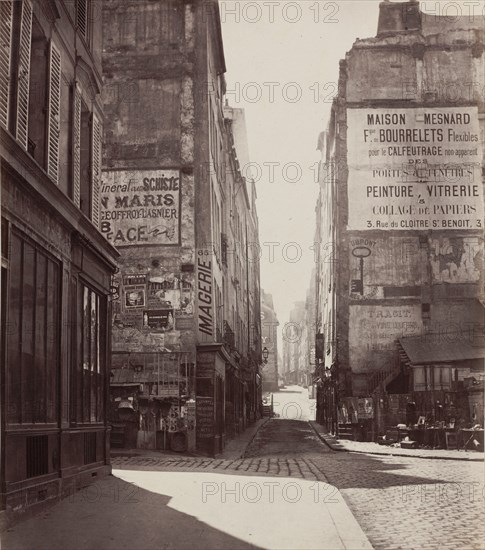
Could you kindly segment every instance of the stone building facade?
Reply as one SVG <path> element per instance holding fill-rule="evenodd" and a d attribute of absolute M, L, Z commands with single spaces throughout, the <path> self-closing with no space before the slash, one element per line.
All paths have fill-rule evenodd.
<path fill-rule="evenodd" d="M 101 228 L 106 238 L 121 251 L 121 264 L 114 285 L 112 413 L 121 446 L 164 447 L 197 449 L 210 455 L 222 451 L 226 437 L 239 429 L 255 416 L 257 383 L 260 355 L 248 337 L 259 298 L 259 263 L 248 277 L 246 244 L 257 232 L 254 196 L 241 175 L 234 146 L 236 135 L 224 112 L 225 64 L 218 3 L 180 0 L 128 3 L 118 0 L 107 0 L 103 9 L 104 32 L 103 65 L 105 82 L 106 142 L 101 199 Z M 232 239 L 243 247 L 243 254 L 230 256 Z M 231 427 L 226 431 L 226 413 Z M 118 416 L 122 408 L 124 421 Z"/>
<path fill-rule="evenodd" d="M 274 306 L 272 295 L 263 291 L 261 301 L 261 318 L 262 340 L 262 346 L 268 350 L 267 362 L 263 366 L 262 376 L 263 382 L 263 391 L 273 392 L 278 390 L 279 383 L 278 354 L 278 347 L 277 328 L 279 324 Z"/>
<path fill-rule="evenodd" d="M 470 423 L 476 414 L 466 405 L 463 390 L 470 380 L 483 385 L 484 327 L 483 215 L 484 55 L 484 33 L 482 17 L 444 17 L 422 14 L 416 1 L 398 3 L 382 1 L 376 37 L 356 41 L 340 65 L 338 96 L 333 103 L 328 129 L 318 139 L 321 153 L 320 192 L 317 207 L 317 239 L 320 243 L 317 283 L 318 292 L 317 337 L 324 341 L 324 353 L 319 356 L 321 395 L 327 393 L 327 406 L 320 399 L 320 412 L 327 408 L 327 420 L 335 422 L 335 398 L 340 401 L 339 419 L 342 424 L 360 424 L 365 437 L 372 437 L 405 413 L 406 400 L 417 406 L 417 414 L 433 420 L 443 415 Z M 388 394 L 409 395 L 395 407 Z"/>
<path fill-rule="evenodd" d="M 115 269 L 118 254 L 99 232 L 99 187 L 101 176 L 101 144 L 103 113 L 101 98 L 101 22 L 91 2 L 35 1 L 0 2 L 1 49 L 0 54 L 0 114 L 2 205 L 1 246 L 1 449 L 1 506 L 9 521 L 66 495 L 111 471 L 109 455 L 109 427 L 106 414 L 110 371 L 110 278 Z"/>
<path fill-rule="evenodd" d="M 308 333 L 306 322 L 307 317 L 305 301 L 294 302 L 294 306 L 290 312 L 289 321 L 283 326 L 283 362 L 284 366 L 283 371 L 286 384 L 307 385 L 307 373 L 309 370 L 309 353 L 307 337 Z"/>

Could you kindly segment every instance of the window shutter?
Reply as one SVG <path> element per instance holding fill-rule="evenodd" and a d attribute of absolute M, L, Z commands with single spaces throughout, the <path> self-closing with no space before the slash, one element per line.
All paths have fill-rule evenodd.
<path fill-rule="evenodd" d="M 73 198 L 74 202 L 79 209 L 80 206 L 80 196 L 81 174 L 81 91 L 79 85 L 75 82 L 73 93 Z"/>
<path fill-rule="evenodd" d="M 10 85 L 11 52 L 12 30 L 13 1 L 4 1 L 0 3 L 0 123 L 8 130 L 8 115 L 9 107 Z"/>
<path fill-rule="evenodd" d="M 29 99 L 30 67 L 31 45 L 32 15 L 32 6 L 28 0 L 24 0 L 22 4 L 19 51 L 18 81 L 17 100 L 17 115 L 16 138 L 27 151 L 28 139 L 28 121 Z"/>
<path fill-rule="evenodd" d="M 76 13 L 76 22 L 78 29 L 80 33 L 87 42 L 88 38 L 88 0 L 77 0 Z"/>
<path fill-rule="evenodd" d="M 92 140 L 91 138 L 92 152 L 91 156 L 92 162 L 91 173 L 92 177 L 91 210 L 91 220 L 96 227 L 99 227 L 100 199 L 101 172 L 102 156 L 101 148 L 102 128 L 100 121 L 95 114 L 93 114 L 92 123 Z"/>
<path fill-rule="evenodd" d="M 49 67 L 48 114 L 48 122 L 47 129 L 48 133 L 47 140 L 47 172 L 57 185 L 58 181 L 59 171 L 60 113 L 61 77 L 61 55 L 59 51 L 51 40 L 50 48 Z"/>

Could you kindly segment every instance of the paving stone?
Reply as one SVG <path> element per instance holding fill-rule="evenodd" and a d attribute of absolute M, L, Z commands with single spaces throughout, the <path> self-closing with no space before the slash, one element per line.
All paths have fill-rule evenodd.
<path fill-rule="evenodd" d="M 313 430 L 307 422 L 279 419 L 272 419 L 261 428 L 246 451 L 244 460 L 196 459 L 190 458 L 154 461 L 137 458 L 119 457 L 113 459 L 113 468 L 134 469 L 145 468 L 155 470 L 182 469 L 236 472 L 240 475 L 251 476 L 264 475 L 318 481 L 337 487 L 376 550 L 454 549 L 479 550 L 484 548 L 485 530 L 483 463 L 470 461 L 429 459 L 399 456 L 382 456 L 360 453 L 346 453 L 333 451 L 317 438 L 310 438 Z M 330 498 L 330 492 L 326 492 L 322 497 Z"/>

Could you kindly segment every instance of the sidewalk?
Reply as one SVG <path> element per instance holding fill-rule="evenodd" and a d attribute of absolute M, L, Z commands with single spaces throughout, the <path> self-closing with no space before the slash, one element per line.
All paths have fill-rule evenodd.
<path fill-rule="evenodd" d="M 323 442 L 324 441 L 333 451 L 340 451 L 379 455 L 390 456 L 396 456 L 416 458 L 471 461 L 478 462 L 483 462 L 485 458 L 485 453 L 475 451 L 432 449 L 403 449 L 399 447 L 393 447 L 383 446 L 373 442 L 360 442 L 342 439 L 338 439 L 326 432 L 322 426 L 314 421 L 309 421 L 312 427 Z"/>
<path fill-rule="evenodd" d="M 269 419 L 269 416 L 256 421 L 235 438 L 228 441 L 222 453 L 218 454 L 215 458 L 222 459 L 227 459 L 234 460 L 242 458 L 247 448 L 259 430 Z M 111 457 L 138 457 L 161 458 L 175 458 L 180 457 L 203 458 L 207 458 L 207 456 L 196 452 L 181 452 L 157 450 L 145 449 L 111 449 L 110 453 Z"/>
<path fill-rule="evenodd" d="M 304 549 L 313 550 L 372 550 L 371 544 L 339 491 L 321 479 L 289 478 L 267 473 L 262 476 L 249 470 L 206 468 L 199 468 L 174 471 L 170 469 L 138 469 L 116 470 L 116 476 L 110 476 L 74 493 L 44 512 L 15 525 L 2 535 L 2 548 L 8 550 L 136 550 L 259 550 Z M 222 458 L 241 457 L 258 430 L 270 419 L 262 418 L 227 446 Z M 209 463 L 217 465 L 221 460 L 213 459 Z"/>
<path fill-rule="evenodd" d="M 234 460 L 241 458 L 243 458 L 246 450 L 254 438 L 257 432 L 263 427 L 265 423 L 269 421 L 270 417 L 263 417 L 255 422 L 237 437 L 229 441 L 221 454 L 220 454 L 215 458 Z"/>

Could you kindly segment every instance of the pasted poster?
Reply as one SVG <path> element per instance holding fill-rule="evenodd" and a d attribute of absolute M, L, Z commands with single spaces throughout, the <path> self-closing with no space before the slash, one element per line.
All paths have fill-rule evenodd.
<path fill-rule="evenodd" d="M 397 338 L 420 334 L 422 330 L 421 304 L 391 306 L 387 305 L 350 305 L 349 332 L 349 351 L 350 365 L 354 373 L 375 371 L 392 366 L 392 360 L 397 352 Z"/>
<path fill-rule="evenodd" d="M 154 331 L 159 331 L 163 332 L 174 329 L 174 310 L 168 306 L 163 309 L 152 310 L 152 309 L 143 311 L 143 328 L 147 329 L 148 328 Z"/>
<path fill-rule="evenodd" d="M 214 399 L 211 397 L 196 397 L 196 434 L 198 439 L 206 439 L 214 436 L 214 428 L 215 410 Z"/>
<path fill-rule="evenodd" d="M 101 196 L 100 229 L 106 239 L 116 246 L 155 245 L 176 245 L 180 244 L 181 188 L 180 172 L 176 170 L 134 170 L 130 171 L 103 171 L 100 198 Z"/>
<path fill-rule="evenodd" d="M 358 398 L 357 403 L 358 407 L 357 414 L 359 421 L 362 420 L 371 419 L 374 417 L 373 402 L 373 398 Z"/>
<path fill-rule="evenodd" d="M 146 303 L 145 294 L 145 286 L 140 285 L 138 286 L 134 285 L 124 287 L 125 303 L 125 308 L 129 308 L 144 307 Z"/>
<path fill-rule="evenodd" d="M 481 180 L 482 143 L 476 106 L 447 108 L 347 109 L 348 139 L 348 164 L 349 230 L 384 230 L 481 229 L 483 225 L 483 189 Z"/>
<path fill-rule="evenodd" d="M 167 273 L 160 276 L 150 276 L 148 286 L 148 305 L 151 307 L 168 306 L 174 309 L 177 316 L 193 316 L 193 303 L 194 299 L 193 290 L 193 285 L 188 274 Z"/>
<path fill-rule="evenodd" d="M 483 267 L 483 239 L 477 236 L 463 237 L 462 236 L 453 238 L 441 236 L 431 240 L 430 260 L 433 277 L 433 282 L 446 283 L 479 283 Z"/>

